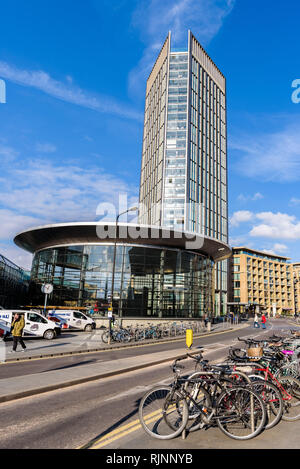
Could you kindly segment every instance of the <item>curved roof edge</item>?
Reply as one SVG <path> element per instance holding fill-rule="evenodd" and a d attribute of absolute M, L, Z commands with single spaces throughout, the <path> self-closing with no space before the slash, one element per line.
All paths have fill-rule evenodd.
<path fill-rule="evenodd" d="M 92 244 L 102 244 L 109 242 L 114 242 L 130 244 L 139 244 L 181 249 L 195 252 L 206 255 L 216 261 L 224 260 L 230 257 L 232 253 L 230 247 L 226 244 L 213 238 L 186 231 L 178 231 L 160 226 L 118 222 L 116 235 L 116 224 L 113 222 L 76 222 L 74 223 L 61 223 L 35 227 L 19 233 L 15 236 L 14 241 L 16 245 L 32 253 L 41 250 L 61 245 Z"/>

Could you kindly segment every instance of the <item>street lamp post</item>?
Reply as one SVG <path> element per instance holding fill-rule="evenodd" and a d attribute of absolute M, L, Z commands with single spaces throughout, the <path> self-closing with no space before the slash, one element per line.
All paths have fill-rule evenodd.
<path fill-rule="evenodd" d="M 114 290 L 115 272 L 116 256 L 117 236 L 117 231 L 118 223 L 120 216 L 132 211 L 137 211 L 139 207 L 132 207 L 125 211 L 118 214 L 116 218 L 115 227 L 115 241 L 114 245 L 113 264 L 112 276 L 111 297 L 111 304 L 109 310 L 110 313 L 113 314 L 113 302 Z M 108 342 L 110 345 L 111 331 L 111 321 L 112 317 L 110 315 L 109 320 L 109 333 Z"/>

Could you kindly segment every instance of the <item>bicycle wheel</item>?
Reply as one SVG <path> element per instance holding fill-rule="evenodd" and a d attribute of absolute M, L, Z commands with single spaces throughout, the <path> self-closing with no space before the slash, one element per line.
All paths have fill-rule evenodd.
<path fill-rule="evenodd" d="M 288 399 L 285 393 L 283 393 L 284 407 L 284 411 L 282 416 L 282 420 L 289 421 L 295 421 L 300 419 L 300 381 L 290 376 L 282 376 L 277 378 L 279 382 L 286 392 L 289 394 L 290 398 Z"/>
<path fill-rule="evenodd" d="M 180 395 L 178 391 L 174 391 L 170 386 L 157 386 L 145 394 L 141 400 L 139 407 L 139 418 L 142 426 L 146 433 L 155 438 L 166 440 L 174 438 L 182 433 L 186 426 L 188 419 L 188 408 L 185 399 Z"/>
<path fill-rule="evenodd" d="M 144 340 L 145 336 L 144 335 L 144 331 L 137 329 L 134 334 L 134 340 L 137 341 Z"/>
<path fill-rule="evenodd" d="M 108 342 L 109 335 L 109 331 L 104 331 L 101 336 L 101 341 L 102 339 L 103 343 L 107 344 Z"/>
<path fill-rule="evenodd" d="M 256 380 L 254 375 L 251 380 L 253 380 L 252 387 L 259 395 L 263 400 L 266 406 L 267 418 L 266 422 L 265 429 L 269 429 L 274 427 L 281 419 L 283 414 L 284 408 L 284 404 L 281 393 L 277 386 L 272 383 L 268 381 L 262 381 L 259 376 Z"/>
<path fill-rule="evenodd" d="M 237 348 L 230 348 L 229 351 L 229 356 L 230 358 L 239 360 L 240 359 L 246 359 L 247 357 L 247 353 L 245 349 Z"/>
<path fill-rule="evenodd" d="M 294 361 L 290 363 L 285 365 L 284 365 L 278 370 L 277 371 L 274 376 L 277 378 L 279 376 L 289 376 L 299 379 L 299 365 L 297 361 Z"/>
<path fill-rule="evenodd" d="M 266 420 L 266 409 L 263 401 L 259 395 L 253 390 L 248 387 L 238 387 L 226 390 L 225 390 L 220 396 L 216 404 L 216 418 L 218 426 L 222 432 L 231 438 L 238 440 L 247 440 L 256 436 L 264 429 Z"/>
<path fill-rule="evenodd" d="M 122 330 L 122 332 L 120 338 L 122 342 L 129 342 L 131 340 L 131 336 L 129 332 L 126 330 Z"/>

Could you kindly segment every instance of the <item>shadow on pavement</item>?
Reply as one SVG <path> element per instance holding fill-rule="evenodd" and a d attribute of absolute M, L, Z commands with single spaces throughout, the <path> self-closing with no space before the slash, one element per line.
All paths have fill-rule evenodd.
<path fill-rule="evenodd" d="M 122 418 L 117 422 L 112 425 L 104 431 L 99 434 L 85 445 L 80 449 L 88 449 L 92 447 L 98 440 L 111 432 L 115 430 L 121 425 L 125 423 L 130 419 L 138 414 L 139 405 L 141 400 L 141 398 L 137 399 L 134 404 L 135 405 L 135 409 L 127 415 Z"/>

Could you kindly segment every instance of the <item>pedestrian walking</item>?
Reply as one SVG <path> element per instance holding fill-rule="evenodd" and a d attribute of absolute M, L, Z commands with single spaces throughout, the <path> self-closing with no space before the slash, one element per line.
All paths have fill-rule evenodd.
<path fill-rule="evenodd" d="M 255 313 L 254 320 L 254 328 L 260 328 L 259 321 L 257 313 Z"/>
<path fill-rule="evenodd" d="M 22 338 L 23 328 L 24 330 L 25 324 L 24 315 L 20 314 L 15 314 L 12 324 L 11 328 L 11 332 L 13 337 L 13 347 L 12 352 L 15 352 L 17 348 L 17 345 L 19 342 L 23 350 L 21 351 L 25 352 L 26 348 L 26 347 Z"/>
<path fill-rule="evenodd" d="M 262 328 L 265 329 L 266 329 L 266 320 L 267 322 L 265 314 L 262 314 L 261 320 L 262 324 Z"/>

